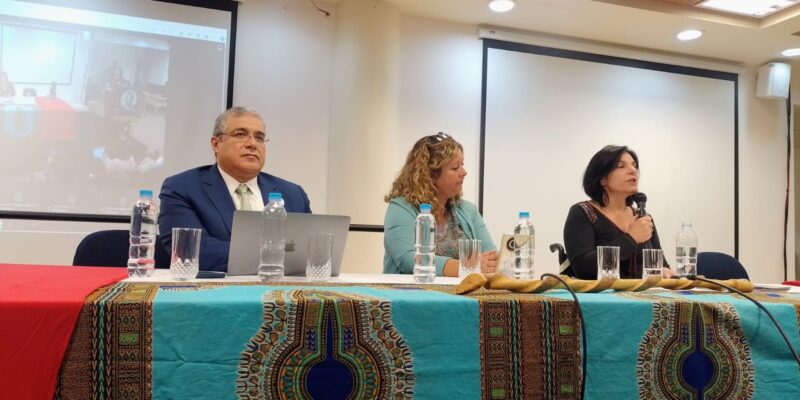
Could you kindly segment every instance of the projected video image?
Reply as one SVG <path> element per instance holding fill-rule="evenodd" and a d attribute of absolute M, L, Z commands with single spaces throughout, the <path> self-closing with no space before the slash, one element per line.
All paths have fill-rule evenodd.
<path fill-rule="evenodd" d="M 100 184 L 107 180 L 126 179 L 150 172 L 163 166 L 165 131 L 165 116 L 168 104 L 165 88 L 169 73 L 169 47 L 165 41 L 131 37 L 123 34 L 97 33 L 86 30 L 70 32 L 14 25 L 2 21 L 2 45 L 0 49 L 4 95 L 0 100 L 0 138 L 11 159 L 11 170 L 6 170 L 0 178 L 3 183 L 46 183 L 55 184 L 92 182 Z"/>
<path fill-rule="evenodd" d="M 118 35 L 95 35 L 91 51 L 92 56 L 88 65 L 84 103 L 89 113 L 102 119 L 102 127 L 91 147 L 94 158 L 102 162 L 102 169 L 93 172 L 94 176 L 145 173 L 162 165 L 165 134 L 165 118 L 168 102 L 165 88 L 168 82 L 169 64 L 169 48 L 166 42 L 158 40 L 144 40 Z"/>
<path fill-rule="evenodd" d="M 42 151 L 39 155 L 23 154 L 24 162 L 14 163 L 19 169 L 13 176 L 7 173 L 2 178 L 16 181 L 39 180 L 99 179 L 147 172 L 163 163 L 164 136 L 167 99 L 165 92 L 169 70 L 169 48 L 166 42 L 152 39 L 144 40 L 118 34 L 96 34 L 90 31 L 60 32 L 2 23 L 2 68 L 5 87 L 3 91 L 0 134 L 11 148 L 21 145 L 29 149 L 31 143 L 38 143 Z M 19 60 L 40 58 L 39 62 L 26 63 Z M 63 169 L 82 169 L 79 175 Z M 85 162 L 72 163 L 83 158 Z M 40 62 L 46 66 L 36 67 Z"/>
<path fill-rule="evenodd" d="M 157 189 L 165 176 L 175 173 L 173 164 L 180 159 L 182 143 L 192 139 L 180 137 L 192 132 L 190 112 L 213 117 L 218 113 L 224 100 L 223 85 L 225 54 L 225 36 L 213 36 L 221 29 L 79 9 L 81 24 L 56 18 L 67 9 L 25 2 L 12 1 L 0 4 L 0 147 L 3 153 L 0 174 L 0 209 L 16 210 L 127 214 L 140 188 Z M 203 99 L 218 99 L 213 104 Z"/>

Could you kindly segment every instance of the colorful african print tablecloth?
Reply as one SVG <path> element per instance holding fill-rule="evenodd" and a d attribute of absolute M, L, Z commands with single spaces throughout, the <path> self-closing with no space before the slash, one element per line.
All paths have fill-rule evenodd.
<path fill-rule="evenodd" d="M 122 282 L 97 291 L 88 297 L 62 367 L 56 397 L 67 399 L 107 398 L 312 399 L 420 398 L 425 399 L 579 399 L 581 372 L 580 324 L 574 304 L 564 292 L 555 291 L 544 295 L 514 294 L 481 290 L 465 297 L 452 294 L 452 287 L 399 285 L 346 286 L 275 286 L 210 283 L 184 285 Z M 636 293 L 579 294 L 585 318 L 588 345 L 586 398 L 705 399 L 800 397 L 800 372 L 771 322 L 745 300 L 724 294 L 651 291 Z M 770 308 L 796 346 L 800 348 L 800 297 L 786 294 L 756 294 Z"/>

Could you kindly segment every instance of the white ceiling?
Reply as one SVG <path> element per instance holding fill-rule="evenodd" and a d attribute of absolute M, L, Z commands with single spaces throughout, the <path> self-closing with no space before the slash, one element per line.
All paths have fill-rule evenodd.
<path fill-rule="evenodd" d="M 487 6 L 488 0 L 383 0 L 394 4 L 404 14 L 479 25 L 509 28 L 668 52 L 727 61 L 749 65 L 756 65 L 771 61 L 794 61 L 781 55 L 782 50 L 800 46 L 800 37 L 792 34 L 800 30 L 800 7 L 794 7 L 761 20 L 677 4 L 675 0 L 517 0 L 517 7 L 509 13 L 499 14 L 491 12 Z M 690 28 L 703 29 L 706 35 L 697 40 L 684 43 L 674 38 L 678 32 Z"/>

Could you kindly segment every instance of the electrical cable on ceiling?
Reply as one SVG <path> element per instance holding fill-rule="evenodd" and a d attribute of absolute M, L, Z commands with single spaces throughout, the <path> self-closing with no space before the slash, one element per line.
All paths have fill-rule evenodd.
<path fill-rule="evenodd" d="M 326 18 L 330 16 L 330 12 L 324 10 L 317 6 L 316 2 L 313 0 L 309 0 L 316 9 L 317 10 L 325 14 Z"/>

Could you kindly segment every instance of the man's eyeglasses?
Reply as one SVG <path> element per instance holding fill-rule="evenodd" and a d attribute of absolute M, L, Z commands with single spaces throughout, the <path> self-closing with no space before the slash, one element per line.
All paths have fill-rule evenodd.
<path fill-rule="evenodd" d="M 433 135 L 431 135 L 427 137 L 428 143 L 433 144 L 444 141 L 453 138 L 447 134 L 442 132 L 438 132 L 437 134 Z"/>
<path fill-rule="evenodd" d="M 264 132 L 257 131 L 251 133 L 244 129 L 237 129 L 230 132 L 224 132 L 221 134 L 227 135 L 237 141 L 246 141 L 250 136 L 258 143 L 262 144 L 269 141 Z"/>

